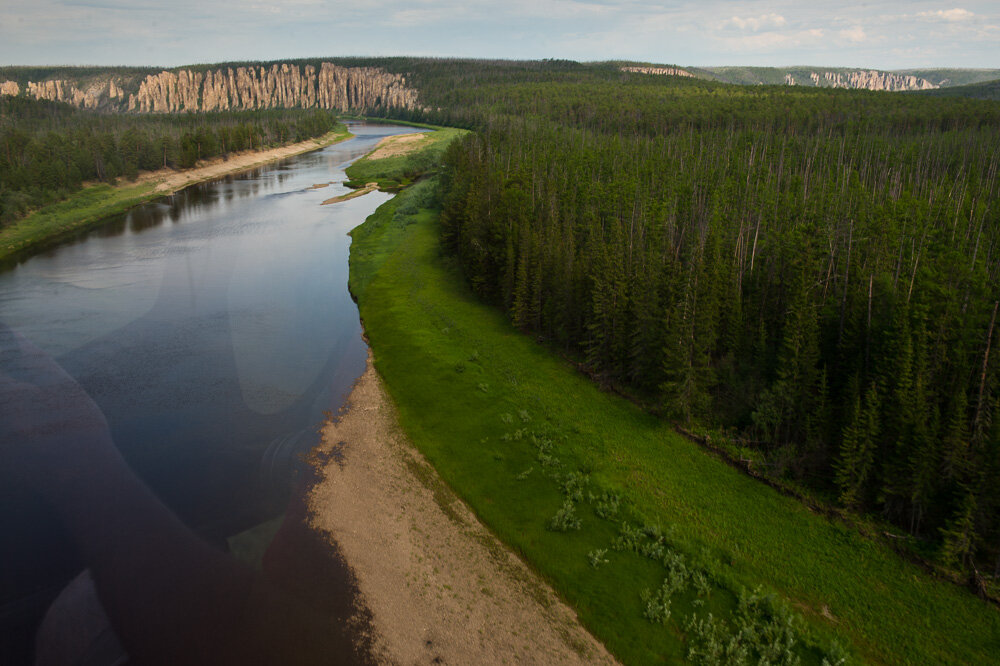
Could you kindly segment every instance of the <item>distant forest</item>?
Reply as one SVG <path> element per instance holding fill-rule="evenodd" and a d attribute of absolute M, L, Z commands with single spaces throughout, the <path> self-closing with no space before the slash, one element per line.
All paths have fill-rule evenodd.
<path fill-rule="evenodd" d="M 18 97 L 0 96 L 0 226 L 16 221 L 35 208 L 66 197 L 86 182 L 115 182 L 118 178 L 134 179 L 140 171 L 167 167 L 184 168 L 193 166 L 198 160 L 320 136 L 334 129 L 337 120 L 330 112 L 297 109 L 178 115 L 142 115 L 104 114 L 76 109 L 66 104 Z"/>
<path fill-rule="evenodd" d="M 622 73 L 614 63 L 587 65 L 566 61 L 519 62 L 357 58 L 336 61 L 345 66 L 371 65 L 402 74 L 420 91 L 421 109 L 377 111 L 391 117 L 476 130 L 448 150 L 442 172 L 442 240 L 479 296 L 505 310 L 514 324 L 574 359 L 597 380 L 685 427 L 705 432 L 771 476 L 859 513 L 880 516 L 919 538 L 918 549 L 958 572 L 981 567 L 1000 577 L 1000 237 L 1000 103 L 929 95 L 772 86 L 740 87 L 697 79 Z M 86 180 L 132 176 L 138 169 L 190 165 L 200 157 L 320 134 L 333 127 L 330 114 L 299 111 L 169 116 L 102 116 L 6 97 L 0 104 L 0 212 L 6 220 Z"/>
<path fill-rule="evenodd" d="M 629 394 L 663 417 L 708 431 L 761 469 L 858 512 L 876 514 L 921 538 L 924 550 L 955 571 L 978 565 L 1000 575 L 1000 353 L 996 334 L 1000 284 L 1000 104 L 981 101 L 855 91 L 726 86 L 703 81 L 632 74 L 559 62 L 518 65 L 487 63 L 454 71 L 447 61 L 437 69 L 414 67 L 416 83 L 434 110 L 410 117 L 478 130 L 447 153 L 442 218 L 443 238 L 478 295 L 506 310 L 515 325 L 567 353 L 603 384 Z"/>

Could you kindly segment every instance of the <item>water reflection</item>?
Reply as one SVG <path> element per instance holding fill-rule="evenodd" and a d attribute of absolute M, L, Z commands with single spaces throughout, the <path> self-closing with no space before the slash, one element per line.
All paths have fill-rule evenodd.
<path fill-rule="evenodd" d="M 335 411 L 364 366 L 365 351 L 356 308 L 347 290 L 348 232 L 388 197 L 378 192 L 334 206 L 319 206 L 338 186 L 312 191 L 311 184 L 344 180 L 344 164 L 371 149 L 380 137 L 410 129 L 362 126 L 354 129 L 359 139 L 217 181 L 196 185 L 157 202 L 141 206 L 0 273 L 0 319 L 60 363 L 91 395 L 108 419 L 115 442 L 131 466 L 176 513 L 208 539 L 219 542 L 281 510 L 297 455 L 313 446 L 325 411 Z M 0 572 L 0 629 L 10 634 L 6 618 L 32 615 L 24 599 L 44 599 L 74 571 L 76 559 L 45 506 L 27 496 L 8 497 L 0 488 Z"/>

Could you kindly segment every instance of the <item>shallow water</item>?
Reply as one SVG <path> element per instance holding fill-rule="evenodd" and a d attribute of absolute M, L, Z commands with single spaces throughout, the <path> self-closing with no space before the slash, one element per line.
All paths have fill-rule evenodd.
<path fill-rule="evenodd" d="M 0 319 L 57 360 L 90 394 L 105 413 L 117 445 L 138 474 L 192 527 L 216 542 L 280 512 L 300 454 L 315 446 L 325 413 L 335 412 L 364 368 L 366 352 L 356 307 L 347 291 L 349 232 L 390 196 L 377 192 L 338 204 L 321 206 L 321 201 L 345 192 L 343 168 L 388 135 L 410 132 L 409 127 L 352 126 L 355 139 L 234 176 L 196 186 L 109 220 L 106 224 L 0 274 Z M 54 520 L 28 498 L 11 497 L 0 503 L 0 532 L 6 545 L 0 552 L 0 604 L 51 584 L 74 568 L 72 556 Z M 332 182 L 327 188 L 311 189 L 314 184 Z"/>

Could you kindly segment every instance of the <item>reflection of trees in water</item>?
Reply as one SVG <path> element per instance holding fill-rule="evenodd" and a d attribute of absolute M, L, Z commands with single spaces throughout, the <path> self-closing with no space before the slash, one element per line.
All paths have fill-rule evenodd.
<path fill-rule="evenodd" d="M 128 227 L 131 232 L 138 232 L 160 225 L 170 210 L 170 206 L 161 204 L 154 204 L 135 209 L 127 214 Z"/>
<path fill-rule="evenodd" d="M 273 177 L 265 177 L 265 169 L 255 169 L 248 172 L 226 177 L 219 181 L 193 185 L 159 200 L 141 205 L 125 213 L 112 217 L 94 229 L 83 232 L 76 237 L 82 239 L 91 233 L 103 238 L 118 236 L 126 232 L 138 233 L 161 225 L 168 220 L 174 223 L 182 222 L 193 213 L 203 213 L 238 200 L 243 200 L 257 197 L 272 190 L 290 178 L 291 174 L 274 172 Z"/>

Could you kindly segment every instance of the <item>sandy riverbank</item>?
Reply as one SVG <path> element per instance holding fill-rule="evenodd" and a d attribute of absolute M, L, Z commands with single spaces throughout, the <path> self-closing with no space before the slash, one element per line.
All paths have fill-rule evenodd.
<path fill-rule="evenodd" d="M 184 170 L 166 169 L 141 173 L 134 184 L 156 183 L 155 192 L 159 195 L 172 193 L 193 184 L 221 177 L 229 174 L 246 170 L 277 160 L 287 158 L 324 147 L 354 137 L 350 134 L 343 134 L 331 132 L 321 137 L 260 151 L 247 151 L 229 154 L 227 158 L 216 158 L 201 161 L 193 168 Z"/>
<path fill-rule="evenodd" d="M 428 134 L 425 132 L 418 132 L 387 137 L 381 140 L 373 151 L 365 157 L 373 160 L 404 155 L 423 147 L 428 142 Z"/>
<path fill-rule="evenodd" d="M 360 597 L 371 613 L 376 651 L 381 662 L 405 664 L 498 664 L 503 663 L 552 664 L 615 663 L 604 647 L 579 624 L 573 611 L 516 556 L 505 548 L 446 486 L 399 429 L 394 408 L 369 357 L 368 366 L 349 397 L 347 408 L 338 420 L 327 424 L 316 456 L 320 479 L 307 497 L 311 527 L 334 543 L 356 577 Z"/>

